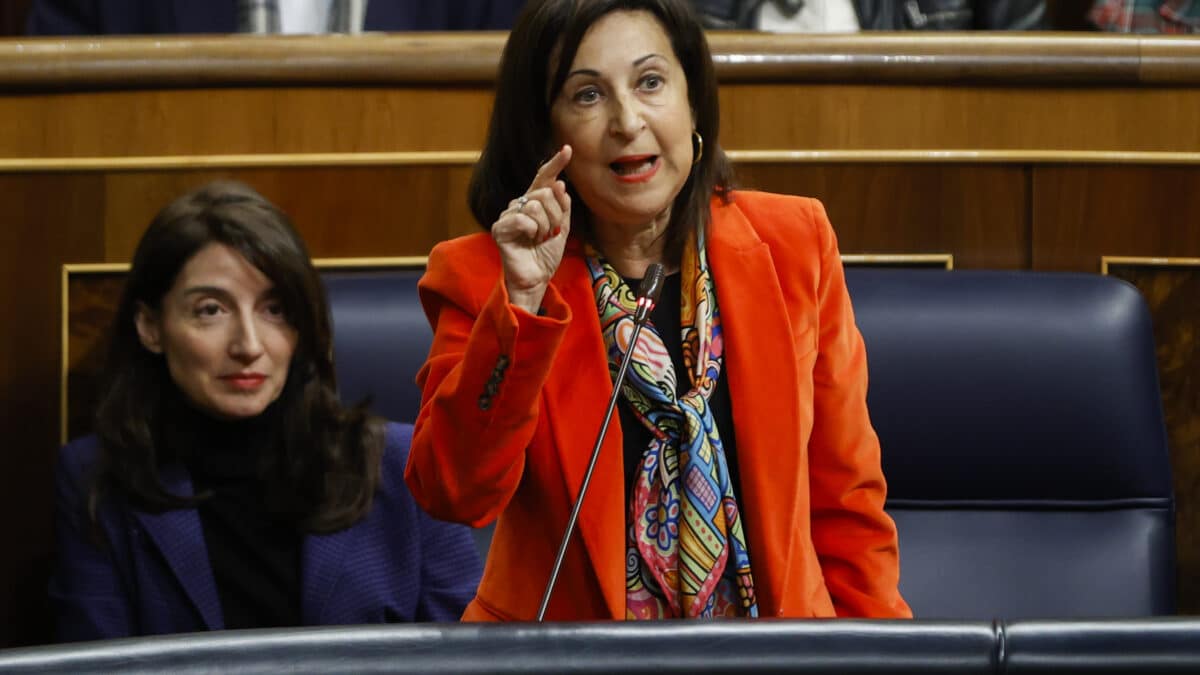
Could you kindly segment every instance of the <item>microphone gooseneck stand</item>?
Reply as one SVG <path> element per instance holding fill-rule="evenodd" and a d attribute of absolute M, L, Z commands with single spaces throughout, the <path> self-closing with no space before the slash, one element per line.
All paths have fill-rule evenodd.
<path fill-rule="evenodd" d="M 663 286 L 664 268 L 660 263 L 654 263 L 648 267 L 639 288 L 633 330 L 628 348 L 620 364 L 600 430 L 596 438 L 587 469 L 582 482 L 578 498 L 574 505 L 558 550 L 554 564 L 538 610 L 536 621 L 542 622 L 560 571 L 570 539 L 576 526 L 577 520 L 595 468 L 603 440 L 607 432 L 638 338 L 651 310 L 658 301 Z"/>

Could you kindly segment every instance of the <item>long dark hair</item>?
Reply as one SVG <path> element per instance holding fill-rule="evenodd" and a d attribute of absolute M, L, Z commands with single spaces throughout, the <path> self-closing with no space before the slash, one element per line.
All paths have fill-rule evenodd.
<path fill-rule="evenodd" d="M 703 139 L 703 153 L 675 200 L 667 230 L 665 248 L 668 260 L 676 261 L 691 230 L 708 225 L 711 198 L 715 194 L 727 202 L 733 185 L 733 171 L 719 141 L 719 110 L 717 84 L 710 51 L 701 25 L 687 0 L 531 0 L 524 8 L 504 47 L 486 143 L 472 176 L 468 197 L 474 218 L 488 230 L 511 200 L 526 190 L 541 163 L 554 153 L 550 108 L 560 92 L 585 32 L 600 18 L 612 12 L 644 10 L 655 16 L 668 36 L 687 79 L 689 100 L 697 130 Z M 585 226 L 591 218 L 582 199 L 572 190 L 573 216 L 582 216 Z"/>
<path fill-rule="evenodd" d="M 179 396 L 162 357 L 142 347 L 134 321 L 140 304 L 156 312 L 185 264 L 206 245 L 219 242 L 235 250 L 273 282 L 287 319 L 299 335 L 285 386 L 275 404 L 276 441 L 261 466 L 268 483 L 283 488 L 271 491 L 278 501 L 272 507 L 291 516 L 301 530 L 326 533 L 349 526 L 368 513 L 379 479 L 383 439 L 381 421 L 368 414 L 363 406 L 344 408 L 338 400 L 332 350 L 332 333 L 326 293 L 304 245 L 286 215 L 247 185 L 225 181 L 208 184 L 175 200 L 156 216 L 139 242 L 110 333 L 110 343 L 94 426 L 102 449 L 88 504 L 89 514 L 96 523 L 98 505 L 106 494 L 117 494 L 137 508 L 154 512 L 196 505 L 198 498 L 170 494 L 159 478 L 163 464 L 181 459 L 162 441 L 169 403 Z"/>

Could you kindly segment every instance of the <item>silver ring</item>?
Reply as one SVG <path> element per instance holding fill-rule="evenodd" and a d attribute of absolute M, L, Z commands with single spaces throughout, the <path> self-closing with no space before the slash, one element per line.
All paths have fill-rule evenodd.
<path fill-rule="evenodd" d="M 523 211 L 524 206 L 528 203 L 529 199 L 526 195 L 521 195 L 517 200 L 517 210 L 519 213 Z"/>

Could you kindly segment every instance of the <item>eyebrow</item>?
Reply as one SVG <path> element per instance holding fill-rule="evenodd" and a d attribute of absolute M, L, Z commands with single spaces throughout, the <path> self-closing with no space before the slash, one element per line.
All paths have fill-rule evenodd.
<path fill-rule="evenodd" d="M 233 294 L 227 289 L 219 286 L 203 285 L 186 288 L 183 292 L 183 296 L 188 297 L 198 295 L 213 295 L 228 299 L 232 298 Z M 273 286 L 259 295 L 259 300 L 266 299 L 278 299 L 279 295 L 278 289 Z"/>
<path fill-rule="evenodd" d="M 183 291 L 183 296 L 202 295 L 217 295 L 227 297 L 231 295 L 228 290 L 217 286 L 205 286 L 195 286 L 187 288 Z"/>
<path fill-rule="evenodd" d="M 593 77 L 599 77 L 600 73 L 593 69 L 579 69 L 568 73 L 563 82 L 577 75 L 585 75 Z M 656 53 L 650 53 L 639 58 L 633 61 L 633 66 L 637 67 L 649 60 L 656 57 L 662 59 L 666 58 L 661 55 Z"/>

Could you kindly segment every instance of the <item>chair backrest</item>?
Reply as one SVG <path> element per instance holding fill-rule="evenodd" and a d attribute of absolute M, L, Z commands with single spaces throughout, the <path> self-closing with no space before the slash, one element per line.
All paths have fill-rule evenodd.
<path fill-rule="evenodd" d="M 1149 317 L 1140 295 L 1126 283 L 1095 275 L 849 268 L 846 277 L 867 347 L 870 371 L 869 406 L 882 446 L 891 512 L 901 536 L 901 589 L 919 617 L 959 619 L 1166 615 L 1173 610 L 1174 578 L 1173 507 L 1170 474 Z M 372 394 L 376 411 L 394 420 L 413 421 L 421 394 L 412 381 L 427 355 L 432 337 L 415 290 L 420 271 L 324 272 L 332 308 L 340 388 L 347 402 Z M 489 530 L 477 532 L 478 546 L 486 552 Z"/>
<path fill-rule="evenodd" d="M 328 270 L 321 273 L 329 298 L 334 330 L 335 359 L 340 395 L 344 402 L 355 403 L 370 395 L 372 410 L 394 421 L 414 422 L 419 410 L 421 392 L 415 383 L 415 376 L 428 355 L 432 334 L 417 295 L 417 284 L 423 269 L 385 269 L 374 271 L 350 270 Z"/>
<path fill-rule="evenodd" d="M 335 359 L 340 396 L 345 403 L 356 403 L 369 396 L 374 413 L 395 421 L 414 422 L 419 412 L 421 393 L 414 380 L 428 355 L 432 340 L 432 333 L 419 301 L 417 285 L 423 269 L 385 269 L 369 270 L 323 270 L 322 276 L 328 295 L 334 328 Z M 472 531 L 475 544 L 481 556 L 486 557 L 494 528 L 492 524 Z"/>
<path fill-rule="evenodd" d="M 846 278 L 867 348 L 870 374 L 869 407 L 880 441 L 889 490 L 888 510 L 897 522 L 901 545 L 901 590 L 919 616 L 934 618 L 1146 616 L 1173 612 L 1174 552 L 1172 488 L 1150 320 L 1144 301 L 1132 285 L 1104 276 L 1013 272 L 848 269 Z"/>

